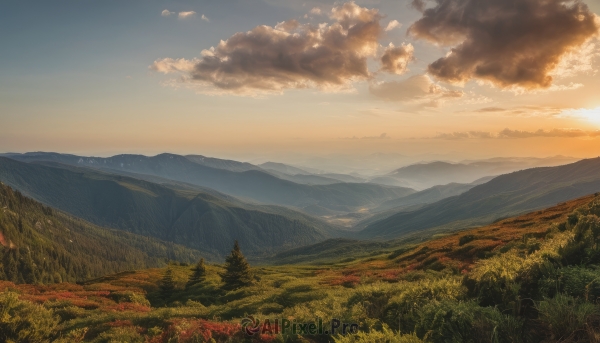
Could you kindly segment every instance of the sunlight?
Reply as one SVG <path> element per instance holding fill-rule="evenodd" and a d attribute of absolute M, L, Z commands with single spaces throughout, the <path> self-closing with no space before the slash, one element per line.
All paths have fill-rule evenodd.
<path fill-rule="evenodd" d="M 598 108 L 588 109 L 580 109 L 575 112 L 581 117 L 581 118 L 586 120 L 595 124 L 600 124 L 600 107 L 596 107 Z"/>

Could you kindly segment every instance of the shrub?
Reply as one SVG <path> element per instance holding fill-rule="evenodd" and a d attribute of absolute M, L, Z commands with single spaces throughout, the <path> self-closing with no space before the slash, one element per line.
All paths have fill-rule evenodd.
<path fill-rule="evenodd" d="M 360 332 L 355 335 L 338 336 L 334 337 L 334 342 L 337 343 L 425 343 L 414 334 L 404 334 L 404 335 L 395 333 L 391 330 L 385 325 L 381 331 Z"/>
<path fill-rule="evenodd" d="M 33 342 L 37 343 L 48 342 L 50 338 L 54 333 L 59 321 L 58 317 L 54 315 L 53 311 L 44 307 L 25 300 L 19 300 L 18 295 L 12 292 L 4 292 L 0 294 L 0 341 L 9 343 L 12 342 Z"/>
<path fill-rule="evenodd" d="M 513 317 L 503 315 L 494 307 L 481 307 L 474 301 L 465 302 L 452 300 L 445 300 L 440 302 L 434 301 L 427 304 L 418 311 L 418 321 L 415 328 L 417 334 L 427 340 L 435 342 L 453 342 L 460 343 L 464 342 L 493 343 L 517 343 L 523 341 L 522 329 L 523 325 L 522 321 Z"/>
<path fill-rule="evenodd" d="M 459 246 L 461 246 L 474 240 L 475 240 L 476 237 L 474 235 L 470 234 L 469 235 L 465 235 L 459 238 Z"/>
<path fill-rule="evenodd" d="M 144 337 L 140 333 L 140 328 L 135 327 L 131 326 L 121 326 L 117 327 L 114 327 L 106 331 L 101 333 L 95 341 L 99 343 L 120 343 L 124 342 L 131 343 L 140 343 L 144 342 Z"/>
<path fill-rule="evenodd" d="M 126 302 L 131 303 L 137 304 L 149 307 L 150 303 L 143 294 L 130 291 L 124 291 L 122 292 L 115 292 L 111 293 L 111 297 L 115 302 L 122 303 Z"/>
<path fill-rule="evenodd" d="M 394 327 L 400 323 L 400 330 L 404 332 L 410 332 L 414 331 L 414 325 L 418 319 L 416 312 L 423 306 L 431 301 L 454 300 L 461 300 L 465 298 L 466 294 L 466 289 L 458 279 L 450 279 L 445 278 L 436 280 L 429 280 L 429 279 L 411 283 L 405 283 L 401 285 L 401 291 L 389 301 L 389 305 L 385 309 L 384 319 L 387 324 Z"/>
<path fill-rule="evenodd" d="M 545 329 L 548 338 L 559 341 L 568 339 L 586 341 L 586 332 L 584 329 L 587 324 L 598 319 L 598 310 L 596 306 L 590 303 L 582 301 L 567 295 L 559 294 L 551 299 L 546 299 L 536 304 L 536 308 L 539 313 L 539 321 Z"/>

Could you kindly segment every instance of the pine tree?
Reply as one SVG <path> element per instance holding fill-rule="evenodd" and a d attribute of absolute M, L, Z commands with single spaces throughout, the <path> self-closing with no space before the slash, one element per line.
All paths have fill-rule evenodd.
<path fill-rule="evenodd" d="M 206 269 L 204 261 L 204 258 L 201 258 L 195 267 L 192 269 L 193 273 L 190 277 L 185 287 L 189 287 L 199 283 L 202 283 L 204 281 L 206 273 Z"/>
<path fill-rule="evenodd" d="M 161 298 L 166 299 L 170 298 L 173 293 L 175 286 L 173 279 L 172 271 L 170 267 L 166 270 L 166 271 L 159 285 Z"/>
<path fill-rule="evenodd" d="M 252 284 L 252 275 L 250 271 L 250 266 L 241 251 L 238 243 L 236 239 L 232 253 L 226 258 L 225 267 L 225 272 L 220 274 L 222 280 L 224 284 L 222 289 L 232 290 Z"/>

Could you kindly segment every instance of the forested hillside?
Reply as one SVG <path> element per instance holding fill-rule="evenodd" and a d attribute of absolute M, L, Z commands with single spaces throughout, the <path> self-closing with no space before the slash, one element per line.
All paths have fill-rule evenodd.
<path fill-rule="evenodd" d="M 171 243 L 122 231 L 102 228 L 52 209 L 26 197 L 3 184 L 0 184 L 0 251 L 2 258 L 0 265 L 0 279 L 21 283 L 37 283 L 74 282 L 121 271 L 161 266 L 168 260 L 176 260 L 186 262 L 196 261 L 201 255 L 199 251 Z"/>

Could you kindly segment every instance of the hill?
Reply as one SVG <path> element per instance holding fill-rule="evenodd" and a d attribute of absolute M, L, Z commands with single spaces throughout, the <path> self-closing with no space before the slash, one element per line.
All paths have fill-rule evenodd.
<path fill-rule="evenodd" d="M 26 162 L 39 161 L 50 161 L 64 163 L 76 166 L 83 166 L 108 171 L 115 170 L 156 176 L 172 180 L 210 188 L 226 194 L 253 200 L 268 204 L 291 206 L 300 208 L 315 204 L 325 208 L 350 212 L 359 208 L 375 206 L 384 201 L 413 193 L 411 188 L 391 187 L 373 184 L 339 183 L 328 185 L 306 185 L 280 179 L 263 171 L 253 170 L 238 172 L 210 167 L 193 162 L 183 156 L 168 154 L 163 154 L 151 157 L 140 155 L 119 155 L 107 158 L 85 157 L 52 153 L 29 153 L 7 155 L 12 159 Z"/>
<path fill-rule="evenodd" d="M 0 279 L 21 283 L 38 283 L 73 282 L 127 270 L 164 266 L 166 260 L 176 260 L 186 262 L 194 262 L 201 256 L 201 252 L 183 246 L 121 231 L 102 228 L 43 205 L 0 183 L 0 252 L 2 256 L 0 272 Z M 207 254 L 207 258 L 215 258 Z"/>
<path fill-rule="evenodd" d="M 217 255 L 226 253 L 235 239 L 243 240 L 250 255 L 263 255 L 283 249 L 314 243 L 340 234 L 336 228 L 311 217 L 285 208 L 270 206 L 251 206 L 243 207 L 240 201 L 233 202 L 215 195 L 199 191 L 178 191 L 164 186 L 125 176 L 109 174 L 86 168 L 79 168 L 56 164 L 25 163 L 6 158 L 0 158 L 0 180 L 39 201 L 99 225 L 124 230 L 181 244 L 191 248 Z"/>
<path fill-rule="evenodd" d="M 400 213 L 371 224 L 359 233 L 359 237 L 368 238 L 378 237 L 385 238 L 399 237 L 408 233 L 439 227 L 450 228 L 462 228 L 475 225 L 487 224 L 500 217 L 506 217 L 520 213 L 553 205 L 574 198 L 600 191 L 600 157 L 581 161 L 563 166 L 534 168 L 499 176 L 486 183 L 479 185 L 460 195 L 448 198 L 407 213 Z"/>

